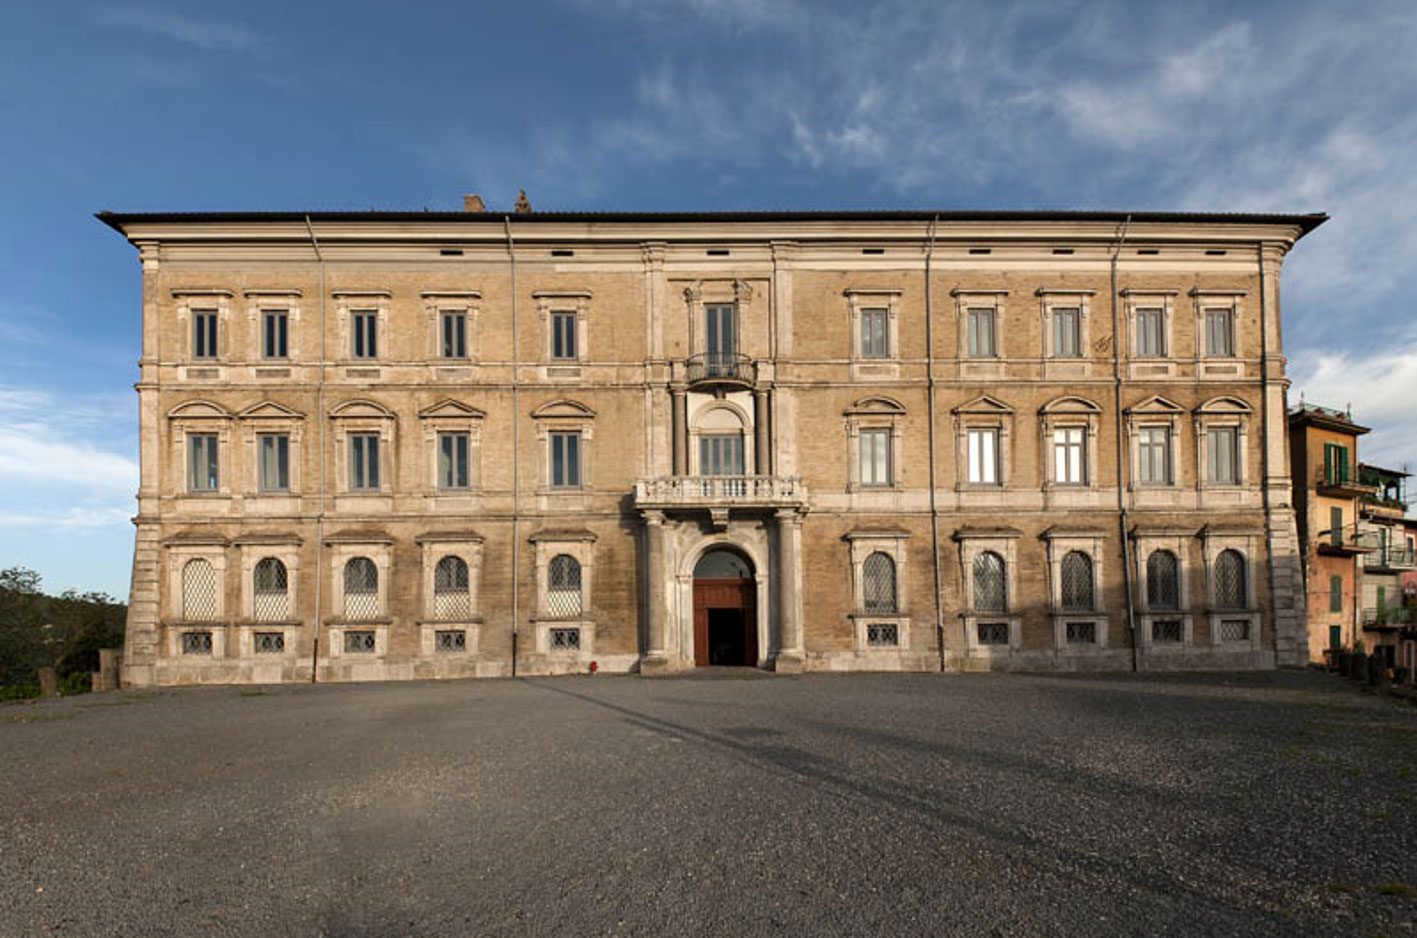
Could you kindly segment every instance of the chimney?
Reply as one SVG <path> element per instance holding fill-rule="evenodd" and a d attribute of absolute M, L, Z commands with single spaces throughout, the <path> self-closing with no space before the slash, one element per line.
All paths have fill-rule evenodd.
<path fill-rule="evenodd" d="M 526 194 L 524 189 L 520 189 L 516 201 L 514 211 L 517 213 L 528 213 L 532 212 L 532 207 Z"/>
<path fill-rule="evenodd" d="M 464 211 L 470 213 L 481 213 L 486 211 L 485 205 L 481 197 L 476 194 L 464 195 Z"/>

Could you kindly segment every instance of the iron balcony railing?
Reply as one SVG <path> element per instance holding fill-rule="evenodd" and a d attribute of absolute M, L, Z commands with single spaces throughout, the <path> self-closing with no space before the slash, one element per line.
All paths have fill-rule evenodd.
<path fill-rule="evenodd" d="M 1321 468 L 1316 472 L 1315 487 L 1320 494 L 1330 493 L 1344 497 L 1355 496 L 1371 496 L 1377 493 L 1377 487 L 1363 482 L 1353 476 L 1352 471 L 1344 467 L 1335 466 Z"/>
<path fill-rule="evenodd" d="M 1417 568 L 1417 551 L 1408 547 L 1389 546 L 1385 548 L 1380 547 L 1364 557 L 1364 568 L 1381 568 L 1392 569 Z"/>
<path fill-rule="evenodd" d="M 737 384 L 750 388 L 756 381 L 756 367 L 754 361 L 747 356 L 734 354 L 706 353 L 690 357 L 686 363 L 686 380 L 690 386 L 702 384 Z"/>
<path fill-rule="evenodd" d="M 1378 533 L 1370 530 L 1357 530 L 1353 525 L 1339 528 L 1333 528 L 1319 532 L 1317 545 L 1321 552 L 1364 553 L 1380 550 L 1381 545 Z"/>
<path fill-rule="evenodd" d="M 806 490 L 801 480 L 795 477 L 756 475 L 724 475 L 720 476 L 687 476 L 665 477 L 638 480 L 634 489 L 637 507 L 656 506 L 671 507 L 744 505 L 785 506 L 800 505 L 806 501 Z"/>
<path fill-rule="evenodd" d="M 1409 625 L 1417 623 L 1417 607 L 1394 606 L 1392 607 L 1368 607 L 1363 610 L 1363 625 L 1368 626 L 1399 625 Z"/>

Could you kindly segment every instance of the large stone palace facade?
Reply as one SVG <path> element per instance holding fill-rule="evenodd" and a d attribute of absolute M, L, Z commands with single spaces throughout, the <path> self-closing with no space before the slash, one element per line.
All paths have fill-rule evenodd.
<path fill-rule="evenodd" d="M 1280 307 L 1281 259 L 1324 216 L 1081 212 L 486 213 L 470 198 L 468 212 L 100 214 L 136 247 L 142 264 L 141 481 L 124 669 L 127 684 L 402 679 L 601 670 L 654 672 L 733 664 L 781 670 L 1270 667 L 1307 660 L 1304 600 L 1289 473 Z"/>

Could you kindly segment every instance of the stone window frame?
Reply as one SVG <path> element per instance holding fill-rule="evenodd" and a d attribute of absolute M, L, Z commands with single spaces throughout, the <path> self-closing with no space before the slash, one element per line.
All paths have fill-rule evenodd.
<path fill-rule="evenodd" d="M 907 596 L 908 552 L 906 543 L 912 534 L 904 529 L 879 529 L 863 528 L 847 532 L 842 538 L 847 542 L 852 581 L 852 610 L 847 616 L 853 621 L 854 651 L 859 654 L 898 654 L 908 651 L 911 617 Z M 874 613 L 865 611 L 864 567 L 867 558 L 877 552 L 885 554 L 894 562 L 896 608 L 894 612 Z M 869 625 L 896 625 L 898 642 L 896 646 L 871 646 L 868 641 Z"/>
<path fill-rule="evenodd" d="M 397 420 L 396 415 L 384 405 L 366 398 L 356 398 L 338 404 L 329 410 L 328 418 L 333 425 L 335 493 L 342 497 L 386 497 L 396 490 L 394 475 L 398 461 L 394 458 Z M 379 435 L 379 485 L 377 489 L 351 489 L 349 476 L 350 465 L 349 442 L 350 434 L 373 433 Z"/>
<path fill-rule="evenodd" d="M 235 416 L 219 404 L 205 399 L 195 399 L 182 402 L 172 408 L 167 415 L 173 467 L 178 468 L 181 474 L 180 484 L 168 490 L 178 497 L 185 499 L 230 499 L 233 494 L 232 442 Z M 214 490 L 192 490 L 189 436 L 212 433 L 217 437 L 218 457 L 218 487 Z"/>
<path fill-rule="evenodd" d="M 452 398 L 447 398 L 418 411 L 427 463 L 422 475 L 427 495 L 434 498 L 456 498 L 479 494 L 482 476 L 481 457 L 482 453 L 481 440 L 485 412 L 473 406 Z M 466 433 L 468 437 L 468 486 L 464 488 L 441 488 L 439 482 L 439 436 L 444 433 Z"/>
<path fill-rule="evenodd" d="M 560 398 L 543 403 L 530 413 L 534 423 L 539 455 L 536 494 L 547 497 L 580 498 L 593 494 L 594 486 L 591 460 L 596 412 L 581 402 L 566 398 Z M 552 486 L 552 451 L 550 436 L 551 432 L 579 432 L 580 486 L 573 488 Z"/>
<path fill-rule="evenodd" d="M 170 294 L 175 302 L 175 317 L 180 326 L 181 337 L 179 361 L 185 364 L 199 366 L 207 365 L 212 366 L 225 365 L 230 361 L 232 344 L 231 337 L 231 311 L 234 294 L 231 290 L 216 288 L 173 288 Z M 193 310 L 215 309 L 217 314 L 216 355 L 198 359 L 195 354 L 195 336 L 193 322 Z"/>
<path fill-rule="evenodd" d="M 987 658 L 1006 657 L 1020 650 L 1022 641 L 1018 594 L 1018 544 L 1022 534 L 1018 529 L 1002 527 L 966 527 L 957 530 L 951 537 L 959 546 L 959 556 L 964 594 L 962 604 L 967 656 Z M 976 557 L 986 552 L 996 553 L 1004 562 L 1006 611 L 1002 613 L 980 612 L 974 608 L 974 565 Z M 1006 645 L 981 645 L 978 638 L 979 623 L 1007 622 L 1010 639 Z"/>
<path fill-rule="evenodd" d="M 389 631 L 392 621 L 389 611 L 389 588 L 393 572 L 393 538 L 381 532 L 351 532 L 332 535 L 325 540 L 328 559 L 325 573 L 331 578 L 328 591 L 331 612 L 324 615 L 327 640 L 321 648 L 328 658 L 337 658 L 347 655 L 344 646 L 344 631 L 373 631 L 375 635 L 375 649 L 373 655 L 359 654 L 356 659 L 382 659 L 388 652 Z M 345 616 L 344 574 L 346 565 L 351 559 L 363 556 L 372 561 L 378 573 L 377 588 L 378 615 L 365 619 L 350 619 Z"/>
<path fill-rule="evenodd" d="M 249 359 L 254 362 L 284 364 L 299 362 L 298 342 L 300 315 L 300 301 L 303 297 L 302 290 L 291 288 L 287 289 L 253 289 L 242 292 L 247 306 L 247 326 L 251 340 Z M 264 353 L 264 313 L 268 310 L 285 310 L 287 317 L 286 355 L 282 357 L 267 357 Z"/>
<path fill-rule="evenodd" d="M 956 446 L 956 491 L 963 493 L 1003 492 L 1010 489 L 1013 483 L 1012 472 L 1012 442 L 1015 411 L 1009 405 L 989 395 L 981 395 L 952 409 L 955 424 Z M 969 482 L 969 461 L 968 432 L 972 429 L 995 429 L 998 435 L 995 462 L 997 483 Z"/>
<path fill-rule="evenodd" d="M 1125 304 L 1127 339 L 1127 352 L 1130 360 L 1148 362 L 1170 361 L 1175 359 L 1175 297 L 1180 293 L 1178 289 L 1158 288 L 1154 289 L 1128 288 L 1119 292 Z M 1139 350 L 1140 342 L 1140 331 L 1137 327 L 1138 310 L 1159 308 L 1162 312 L 1162 342 L 1164 347 L 1162 355 L 1142 355 Z"/>
<path fill-rule="evenodd" d="M 428 343 L 428 356 L 431 361 L 441 364 L 466 364 L 480 360 L 480 348 L 478 324 L 482 295 L 480 291 L 440 291 L 426 290 L 419 293 L 424 306 Z M 443 312 L 461 312 L 466 316 L 465 337 L 465 356 L 442 356 L 442 316 Z"/>
<path fill-rule="evenodd" d="M 261 660 L 283 660 L 296 658 L 301 619 L 297 613 L 299 597 L 298 587 L 301 546 L 303 542 L 299 535 L 249 535 L 236 538 L 233 542 L 238 551 L 238 564 L 241 580 L 241 616 L 236 623 L 240 658 L 255 658 L 254 637 L 255 632 L 281 632 L 284 637 L 284 651 L 280 654 L 261 654 Z M 270 556 L 280 561 L 286 568 L 286 618 L 278 620 L 257 620 L 255 616 L 255 595 L 254 572 L 258 562 Z"/>
<path fill-rule="evenodd" d="M 1039 412 L 1040 418 L 1042 465 L 1043 473 L 1042 486 L 1043 490 L 1086 491 L 1097 489 L 1099 471 L 1098 452 L 1099 444 L 1098 440 L 1102 408 L 1094 402 L 1075 395 L 1066 395 L 1054 399 L 1043 405 Z M 1055 475 L 1054 430 L 1079 427 L 1084 428 L 1084 450 L 1083 481 L 1079 483 L 1057 481 Z"/>
<path fill-rule="evenodd" d="M 484 537 L 473 531 L 425 532 L 414 539 L 421 552 L 422 614 L 418 621 L 420 633 L 420 650 L 422 657 L 445 660 L 475 657 L 478 653 L 481 625 L 483 618 L 480 605 L 482 564 Z M 442 618 L 436 614 L 435 580 L 437 564 L 447 556 L 457 557 L 466 564 L 468 573 L 469 613 L 466 617 Z M 462 630 L 465 635 L 465 647 L 460 650 L 439 652 L 436 647 L 437 633 L 446 630 Z"/>
<path fill-rule="evenodd" d="M 535 649 L 537 653 L 576 660 L 589 659 L 594 655 L 596 615 L 591 604 L 595 571 L 594 563 L 596 535 L 592 531 L 581 529 L 547 529 L 533 534 L 528 538 L 534 548 L 536 607 L 531 617 L 535 633 Z M 580 565 L 581 583 L 581 614 L 575 618 L 553 617 L 549 609 L 549 566 L 552 559 L 563 554 L 571 556 Z M 576 628 L 580 630 L 580 648 L 575 650 L 551 649 L 551 628 Z"/>
<path fill-rule="evenodd" d="M 1253 409 L 1249 403 L 1240 398 L 1228 395 L 1221 395 L 1207 400 L 1193 410 L 1193 417 L 1196 440 L 1196 489 L 1201 492 L 1237 492 L 1252 487 L 1249 460 L 1249 435 Z M 1212 428 L 1236 428 L 1236 467 L 1237 481 L 1233 483 L 1214 483 L 1209 480 L 1207 431 Z"/>
<path fill-rule="evenodd" d="M 751 310 L 755 291 L 751 284 L 744 280 L 725 278 L 695 280 L 685 287 L 683 291 L 689 323 L 688 328 L 690 355 L 707 355 L 706 306 L 732 305 L 734 311 L 735 354 L 748 359 L 752 357 L 748 351 L 746 321 Z"/>
<path fill-rule="evenodd" d="M 1192 648 L 1194 643 L 1194 619 L 1190 586 L 1191 566 L 1190 550 L 1195 534 L 1194 529 L 1137 527 L 1130 532 L 1133 566 L 1135 573 L 1135 593 L 1140 645 L 1150 653 L 1178 653 Z M 1178 610 L 1152 610 L 1149 605 L 1148 560 L 1158 550 L 1170 551 L 1177 559 L 1178 593 Z M 1178 644 L 1156 644 L 1153 639 L 1153 623 L 1158 620 L 1179 620 L 1182 624 L 1182 641 Z"/>
<path fill-rule="evenodd" d="M 1238 362 L 1246 357 L 1242 352 L 1245 335 L 1243 320 L 1243 299 L 1249 292 L 1241 288 L 1193 288 L 1187 294 L 1193 299 L 1196 325 L 1196 344 L 1195 357 L 1197 361 L 1228 362 Z M 1207 311 L 1211 309 L 1229 309 L 1231 313 L 1232 335 L 1232 355 L 1213 355 L 1209 347 L 1207 331 Z"/>
<path fill-rule="evenodd" d="M 1258 582 L 1257 571 L 1259 564 L 1257 560 L 1263 547 L 1264 531 L 1208 524 L 1201 532 L 1206 586 L 1206 614 L 1210 630 L 1209 641 L 1213 648 L 1241 648 L 1255 652 L 1261 651 L 1262 616 L 1256 590 Z M 1236 550 L 1245 561 L 1246 583 L 1246 608 L 1242 610 L 1221 610 L 1216 608 L 1214 568 L 1218 557 L 1227 549 Z M 1221 638 L 1221 620 L 1242 620 L 1249 620 L 1249 642 L 1223 642 Z"/>
<path fill-rule="evenodd" d="M 848 493 L 864 492 L 897 491 L 903 488 L 904 462 L 902 450 L 903 426 L 908 413 L 905 407 L 898 401 L 882 395 L 872 395 L 857 400 L 843 412 L 847 452 L 847 482 L 846 489 Z M 889 484 L 866 484 L 861 481 L 860 433 L 864 430 L 889 430 L 890 450 L 888 460 L 891 478 Z"/>
<path fill-rule="evenodd" d="M 1104 596 L 1106 532 L 1098 529 L 1055 527 L 1044 530 L 1040 537 L 1046 544 L 1048 571 L 1050 611 L 1054 629 L 1054 649 L 1061 654 L 1087 654 L 1105 651 L 1108 645 L 1108 618 Z M 1062 560 L 1075 550 L 1087 555 L 1091 562 L 1093 606 L 1092 611 L 1066 612 L 1062 606 Z M 1090 622 L 1094 624 L 1096 643 L 1091 645 L 1080 645 L 1066 641 L 1067 624 L 1073 622 Z"/>
<path fill-rule="evenodd" d="M 267 399 L 245 408 L 236 415 L 240 430 L 243 472 L 243 487 L 248 497 L 267 499 L 296 497 L 302 494 L 302 440 L 306 415 L 277 402 Z M 288 465 L 289 487 L 283 490 L 260 488 L 260 436 L 267 434 L 284 434 L 289 438 Z"/>
<path fill-rule="evenodd" d="M 543 366 L 570 368 L 585 364 L 590 360 L 589 323 L 591 312 L 592 293 L 588 290 L 565 290 L 561 291 L 533 291 L 532 297 L 536 303 L 541 335 L 540 343 Z M 575 317 L 576 353 L 574 358 L 553 358 L 553 331 L 551 325 L 552 312 L 573 312 Z M 557 371 L 557 377 L 574 377 L 568 373 Z"/>
<path fill-rule="evenodd" d="M 755 435 L 751 416 L 737 403 L 724 399 L 711 401 L 696 409 L 690 422 L 687 459 L 690 476 L 702 476 L 699 441 L 703 436 L 725 435 L 732 432 L 732 428 L 704 427 L 705 422 L 712 420 L 712 414 L 726 412 L 732 414 L 739 424 L 738 428 L 742 441 L 744 474 L 752 474 L 752 467 L 756 466 Z"/>
<path fill-rule="evenodd" d="M 331 295 L 334 299 L 338 333 L 338 354 L 330 357 L 333 361 L 355 366 L 391 361 L 390 348 L 391 331 L 389 325 L 392 292 L 388 290 L 370 289 L 332 291 Z M 376 314 L 376 355 L 369 357 L 355 358 L 353 348 L 352 317 L 356 310 L 374 310 Z"/>
<path fill-rule="evenodd" d="M 899 319 L 901 299 L 905 289 L 897 287 L 849 287 L 842 291 L 846 301 L 850 334 L 850 359 L 853 365 L 862 363 L 873 364 L 897 362 L 900 356 L 899 341 Z M 861 314 L 864 309 L 886 309 L 886 353 L 881 356 L 868 356 L 863 353 L 861 327 Z"/>
<path fill-rule="evenodd" d="M 1091 289 L 1075 288 L 1039 288 L 1035 294 L 1039 299 L 1042 336 L 1042 358 L 1046 361 L 1071 362 L 1089 362 L 1092 356 L 1091 339 L 1091 297 L 1097 292 Z M 1078 355 L 1074 356 L 1061 356 L 1057 354 L 1053 324 L 1053 312 L 1057 309 L 1079 309 Z"/>
<path fill-rule="evenodd" d="M 1129 487 L 1134 491 L 1145 490 L 1175 492 L 1180 486 L 1180 446 L 1181 422 L 1185 412 L 1181 406 L 1159 395 L 1154 395 L 1124 409 L 1130 467 Z M 1167 468 L 1168 482 L 1150 482 L 1141 480 L 1141 430 L 1157 428 L 1166 429 L 1168 443 Z"/>
<path fill-rule="evenodd" d="M 1004 345 L 1005 297 L 1009 295 L 1009 290 L 972 290 L 955 287 L 950 294 L 956 301 L 957 358 L 962 361 L 1001 361 L 1007 358 Z M 993 309 L 994 343 L 994 355 L 970 355 L 968 341 L 968 310 L 988 308 Z"/>
<path fill-rule="evenodd" d="M 174 655 L 181 655 L 180 632 L 195 630 L 213 632 L 213 657 L 218 657 L 217 644 L 221 640 L 224 654 L 224 639 L 219 639 L 218 634 L 224 635 L 228 616 L 226 590 L 228 539 L 221 537 L 200 535 L 174 537 L 163 542 L 167 576 L 167 588 L 163 604 L 167 613 L 163 618 L 169 626 L 169 637 Z M 212 618 L 188 620 L 184 616 L 184 600 L 183 577 L 186 564 L 193 560 L 204 560 L 212 565 L 215 579 L 215 614 Z"/>

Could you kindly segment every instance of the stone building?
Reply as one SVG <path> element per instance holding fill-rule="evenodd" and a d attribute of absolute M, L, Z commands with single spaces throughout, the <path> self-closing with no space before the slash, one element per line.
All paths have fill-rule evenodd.
<path fill-rule="evenodd" d="M 486 213 L 470 198 L 467 212 L 101 214 L 136 247 L 142 265 L 141 484 L 124 675 L 129 684 L 394 679 L 580 671 L 669 671 L 722 663 L 784 670 L 1269 667 L 1306 660 L 1304 600 L 1286 443 L 1279 277 L 1284 254 L 1325 216 L 1078 212 Z"/>

